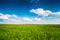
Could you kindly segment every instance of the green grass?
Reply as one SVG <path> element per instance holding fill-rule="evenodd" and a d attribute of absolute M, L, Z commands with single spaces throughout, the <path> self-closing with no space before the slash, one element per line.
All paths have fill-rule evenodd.
<path fill-rule="evenodd" d="M 50 24 L 52 25 L 46 24 L 19 24 L 21 25 L 17 24 L 0 24 L 0 40 L 60 40 L 60 25 L 54 25 Z"/>

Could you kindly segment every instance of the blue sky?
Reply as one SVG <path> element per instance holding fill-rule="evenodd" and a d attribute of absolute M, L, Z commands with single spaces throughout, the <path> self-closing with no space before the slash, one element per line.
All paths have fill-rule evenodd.
<path fill-rule="evenodd" d="M 60 18 L 60 0 L 0 0 L 0 23 L 13 23 L 11 24 L 16 23 L 36 23 L 40 24 L 45 23 L 43 24 L 48 23 L 54 23 L 58 24 L 56 23 L 60 24 L 60 20 L 59 22 Z M 14 20 L 15 20 L 15 21 L 14 22 Z M 56 22 L 56 20 L 57 20 L 57 21 Z"/>

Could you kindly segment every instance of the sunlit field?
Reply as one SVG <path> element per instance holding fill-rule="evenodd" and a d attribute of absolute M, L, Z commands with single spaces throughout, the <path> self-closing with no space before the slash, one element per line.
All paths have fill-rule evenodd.
<path fill-rule="evenodd" d="M 55 25 L 45 24 L 0 24 L 0 40 L 60 40 L 60 25 L 56 25 L 55 23 Z"/>

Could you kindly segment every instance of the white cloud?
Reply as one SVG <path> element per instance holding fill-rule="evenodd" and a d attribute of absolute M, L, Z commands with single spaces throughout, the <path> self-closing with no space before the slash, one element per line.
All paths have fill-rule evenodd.
<path fill-rule="evenodd" d="M 6 15 L 2 15 L 4 14 L 0 13 L 0 19 L 8 19 L 8 16 Z"/>
<path fill-rule="evenodd" d="M 0 23 L 3 23 L 4 24 L 5 23 L 5 24 L 35 24 L 35 23 L 39 23 L 42 20 L 40 18 L 28 18 L 28 17 L 20 17 L 14 14 L 13 15 L 10 15 L 10 14 L 0 14 L 3 15 L 3 18 L 2 19 L 3 19 L 3 22 L 0 22 Z M 1 16 L 0 16 L 0 19 L 1 19 Z M 5 15 L 7 18 L 5 18 Z M 4 18 L 4 19 L 3 18 Z"/>
<path fill-rule="evenodd" d="M 29 11 L 36 14 L 37 14 L 41 16 L 49 16 L 47 15 L 52 14 L 52 11 L 48 10 L 45 10 L 41 8 L 37 8 L 39 9 L 33 9 Z"/>
<path fill-rule="evenodd" d="M 0 13 L 0 19 L 4 20 L 3 21 L 2 23 L 8 23 L 10 24 L 17 23 L 15 24 L 20 23 L 20 18 L 17 16 L 13 14 L 13 15 L 8 14 L 4 14 Z"/>
<path fill-rule="evenodd" d="M 32 21 L 32 19 L 25 17 L 21 19 L 24 19 L 22 20 L 28 21 Z"/>
<path fill-rule="evenodd" d="M 15 18 L 20 18 L 14 14 L 12 16 Z"/>
<path fill-rule="evenodd" d="M 39 22 L 40 21 L 43 19 L 39 18 L 34 18 L 34 20 Z"/>
<path fill-rule="evenodd" d="M 59 16 L 60 16 L 60 12 L 55 12 L 54 15 Z"/>
<path fill-rule="evenodd" d="M 35 9 L 31 9 L 30 12 L 36 14 L 43 17 L 38 18 L 36 18 L 34 19 L 40 22 L 38 23 L 40 23 L 43 24 L 41 23 L 46 24 L 60 24 L 60 20 L 59 22 L 60 18 L 60 12 L 53 12 L 49 10 L 45 10 L 42 8 L 39 8 Z"/>
<path fill-rule="evenodd" d="M 39 18 L 38 17 L 30 18 L 29 17 L 21 17 L 14 14 L 11 15 L 10 14 L 3 14 L 3 13 L 0 13 L 0 21 L 2 18 L 3 22 L 0 22 L 0 23 L 3 23 L 4 24 L 5 23 L 6 24 L 7 23 L 7 24 L 60 24 L 60 18 L 59 17 L 60 17 L 60 12 L 52 12 L 48 10 L 43 11 L 43 9 L 36 9 L 36 10 L 32 9 L 32 11 L 29 12 L 35 12 L 35 14 L 38 14 L 38 15 L 44 16 L 44 18 L 43 17 L 42 18 L 41 17 Z M 49 17 L 49 14 L 53 15 L 53 16 Z M 36 10 L 38 10 L 37 12 Z M 41 12 L 39 10 L 41 10 Z M 57 15 L 58 17 L 56 17 Z M 41 14 L 41 13 L 43 13 Z M 46 16 L 48 16 L 46 17 Z M 36 11 L 36 12 L 35 11 Z M 38 13 L 39 13 L 39 14 Z M 47 13 L 47 14 L 46 13 Z M 59 16 L 58 15 L 59 15 Z M 48 17 L 48 18 L 47 18 Z"/>

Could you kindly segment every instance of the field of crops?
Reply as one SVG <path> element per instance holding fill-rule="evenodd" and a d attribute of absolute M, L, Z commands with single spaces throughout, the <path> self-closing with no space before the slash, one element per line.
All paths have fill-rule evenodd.
<path fill-rule="evenodd" d="M 60 25 L 56 25 L 44 24 L 0 24 L 0 40 L 60 40 Z"/>

